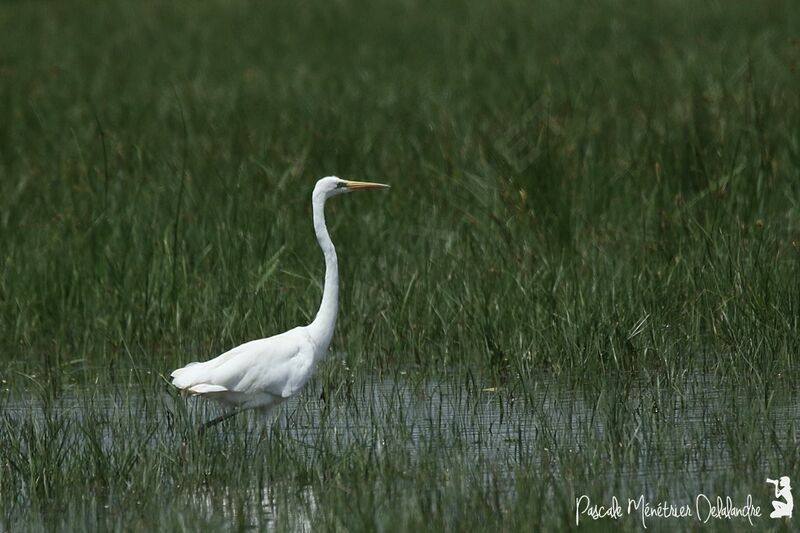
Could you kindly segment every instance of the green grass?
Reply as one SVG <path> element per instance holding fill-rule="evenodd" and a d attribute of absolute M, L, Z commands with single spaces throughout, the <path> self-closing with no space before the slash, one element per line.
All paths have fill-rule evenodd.
<path fill-rule="evenodd" d="M 0 471 L 0 529 L 198 529 L 201 525 L 293 529 L 308 523 L 323 530 L 516 529 L 569 527 L 575 494 L 607 495 L 646 491 L 675 499 L 701 489 L 739 495 L 752 491 L 768 507 L 762 478 L 797 470 L 797 355 L 800 349 L 800 11 L 795 2 L 534 2 L 340 2 L 332 4 L 232 2 L 7 2 L 0 5 L 0 404 Z M 331 357 L 297 404 L 314 414 L 323 389 L 333 419 L 298 419 L 295 405 L 280 412 L 274 424 L 256 415 L 183 448 L 190 420 L 159 377 L 184 364 L 310 320 L 319 304 L 323 264 L 311 227 L 310 191 L 316 178 L 329 174 L 393 184 L 391 191 L 335 198 L 327 208 L 342 275 L 341 311 Z M 438 384 L 462 396 L 452 419 L 433 421 L 402 403 L 387 422 L 390 398 L 368 413 L 368 384 L 389 379 L 418 391 Z M 483 456 L 473 434 L 489 432 L 481 411 L 504 404 L 502 429 L 525 427 L 518 451 L 496 460 Z M 542 391 L 550 387 L 569 398 L 552 422 L 542 421 Z M 355 416 L 364 433 L 338 440 L 343 416 Z M 573 428 L 570 401 L 599 418 Z M 264 486 L 270 489 L 270 512 L 260 503 Z M 697 416 L 703 424 L 677 424 Z"/>
<path fill-rule="evenodd" d="M 739 506 L 750 493 L 756 505 L 770 509 L 765 474 L 797 471 L 797 394 L 778 400 L 764 400 L 748 388 L 716 387 L 701 379 L 686 380 L 679 391 L 616 380 L 583 394 L 557 383 L 518 384 L 500 392 L 476 391 L 467 379 L 442 383 L 399 376 L 380 382 L 359 379 L 350 391 L 329 392 L 321 403 L 319 383 L 313 383 L 300 400 L 287 405 L 276 418 L 257 416 L 236 419 L 224 428 L 197 438 L 192 429 L 198 415 L 148 381 L 106 395 L 91 390 L 66 396 L 54 404 L 39 396 L 5 401 L 0 426 L 2 470 L 3 522 L 6 528 L 73 530 L 274 529 L 287 532 L 310 527 L 345 530 L 520 530 L 565 528 L 574 523 L 574 500 L 583 493 L 606 505 L 614 495 L 624 502 L 641 494 L 654 503 L 663 500 L 694 506 L 694 494 L 731 496 Z M 648 529 L 670 531 L 699 523 L 649 519 Z M 595 526 L 633 531 L 641 529 L 636 514 L 616 524 L 599 522 Z M 713 520 L 704 529 L 728 531 L 732 524 Z"/>

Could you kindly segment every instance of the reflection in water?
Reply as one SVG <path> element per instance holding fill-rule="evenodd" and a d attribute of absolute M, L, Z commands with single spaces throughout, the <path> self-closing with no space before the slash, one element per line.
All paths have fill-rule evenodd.
<path fill-rule="evenodd" d="M 272 487 L 266 486 L 254 491 L 251 497 L 247 499 L 251 503 L 250 508 L 244 508 L 240 506 L 241 497 L 233 487 L 226 487 L 220 495 L 206 491 L 199 491 L 190 496 L 192 507 L 210 516 L 216 515 L 225 517 L 227 521 L 234 521 L 240 518 L 240 513 L 245 517 L 262 516 L 266 531 L 274 531 L 278 515 L 277 508 L 280 497 Z M 292 529 L 296 531 L 312 531 L 312 522 L 318 506 L 316 497 L 311 487 L 306 486 L 300 488 L 290 512 L 291 516 Z"/>
<path fill-rule="evenodd" d="M 234 434 L 244 439 L 261 439 L 275 431 L 300 464 L 312 464 L 320 457 L 346 457 L 346 451 L 367 450 L 375 456 L 420 455 L 447 465 L 455 461 L 481 469 L 473 473 L 507 492 L 514 490 L 514 477 L 520 471 L 566 477 L 596 456 L 611 462 L 606 475 L 615 486 L 650 498 L 657 485 L 676 495 L 698 493 L 709 474 L 737 467 L 741 462 L 768 470 L 770 457 L 754 457 L 736 444 L 746 439 L 769 439 L 787 432 L 800 413 L 796 394 L 770 400 L 697 376 L 667 388 L 630 382 L 606 383 L 596 389 L 576 389 L 550 379 L 500 388 L 442 381 L 418 383 L 394 380 L 367 380 L 353 383 L 349 389 L 323 395 L 319 383 L 311 384 L 302 395 L 269 414 L 254 412 L 218 428 L 209 437 Z M 28 399 L 1 399 L 3 416 L 12 422 L 26 420 L 41 424 L 59 414 L 77 423 L 86 422 L 97 428 L 100 449 L 107 452 L 116 444 L 108 421 L 158 420 L 153 429 L 160 434 L 154 441 L 172 442 L 194 421 L 209 418 L 207 402 L 185 402 L 166 392 L 150 395 L 119 389 L 107 395 L 61 397 L 46 404 Z M 234 518 L 240 513 L 262 516 L 266 528 L 281 516 L 277 488 L 266 483 L 253 489 L 247 501 L 252 508 L 242 508 L 241 487 L 192 492 L 192 506 L 205 507 L 208 513 Z M 319 504 L 311 486 L 293 487 L 292 525 L 309 531 Z M 87 438 L 84 432 L 71 431 L 70 440 Z"/>

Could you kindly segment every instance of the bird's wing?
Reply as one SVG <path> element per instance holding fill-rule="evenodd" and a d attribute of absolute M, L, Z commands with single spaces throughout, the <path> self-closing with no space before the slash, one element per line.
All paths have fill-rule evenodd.
<path fill-rule="evenodd" d="M 225 387 L 220 385 L 216 385 L 203 383 L 199 383 L 191 386 L 185 389 L 183 389 L 195 395 L 214 393 L 225 392 L 229 390 Z"/>
<path fill-rule="evenodd" d="M 305 384 L 313 368 L 313 349 L 307 336 L 298 328 L 273 337 L 249 342 L 232 349 L 215 358 L 205 362 L 190 364 L 173 372 L 173 385 L 179 388 L 195 394 L 214 392 L 266 393 L 285 398 L 294 394 Z"/>
<path fill-rule="evenodd" d="M 236 390 L 247 392 L 251 391 L 266 392 L 279 397 L 287 398 L 295 394 L 307 381 L 313 370 L 314 357 L 312 344 L 304 332 L 292 330 L 283 335 L 271 338 L 269 344 L 262 347 L 258 354 L 254 356 L 247 373 L 239 383 Z"/>

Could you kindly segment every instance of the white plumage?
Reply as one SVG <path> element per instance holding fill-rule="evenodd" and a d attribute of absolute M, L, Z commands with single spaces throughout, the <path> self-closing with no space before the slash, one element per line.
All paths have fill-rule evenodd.
<path fill-rule="evenodd" d="M 203 427 L 214 425 L 246 409 L 271 407 L 296 394 L 310 378 L 320 359 L 326 354 L 333 335 L 338 307 L 338 266 L 336 253 L 325 224 L 324 211 L 325 200 L 335 195 L 360 189 L 389 187 L 382 184 L 341 180 L 336 177 L 326 177 L 318 181 L 312 194 L 313 219 L 316 236 L 325 258 L 326 270 L 322 301 L 315 319 L 307 326 L 301 326 L 271 337 L 247 342 L 205 362 L 193 362 L 172 372 L 172 384 L 186 394 L 203 396 L 232 406 L 233 410 L 207 423 Z"/>

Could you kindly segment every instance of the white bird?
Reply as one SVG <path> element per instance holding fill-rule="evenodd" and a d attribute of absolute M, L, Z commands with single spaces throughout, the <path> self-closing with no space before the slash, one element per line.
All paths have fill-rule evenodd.
<path fill-rule="evenodd" d="M 317 182 L 312 194 L 313 222 L 317 239 L 324 255 L 326 269 L 323 294 L 319 310 L 311 323 L 271 337 L 247 342 L 205 362 L 193 362 L 172 372 L 172 384 L 185 394 L 213 399 L 232 407 L 230 411 L 202 425 L 201 430 L 214 425 L 244 410 L 258 408 L 269 408 L 296 394 L 308 381 L 322 357 L 327 353 L 333 335 L 338 309 L 338 268 L 336 252 L 325 223 L 324 206 L 327 199 L 336 195 L 361 189 L 389 188 L 384 184 L 343 180 L 334 176 L 322 178 Z"/>

